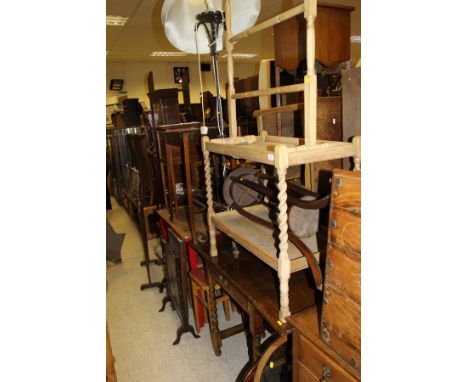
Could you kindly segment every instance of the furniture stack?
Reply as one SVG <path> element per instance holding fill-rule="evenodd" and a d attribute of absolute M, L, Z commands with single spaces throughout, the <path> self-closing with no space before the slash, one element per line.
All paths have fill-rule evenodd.
<path fill-rule="evenodd" d="M 263 369 L 273 352 L 286 343 L 289 334 L 293 333 L 293 381 L 356 381 L 360 378 L 360 137 L 355 137 L 352 142 L 343 142 L 341 123 L 341 98 L 331 97 L 317 98 L 317 80 L 315 72 L 315 59 L 318 53 L 325 63 L 341 62 L 349 52 L 325 32 L 316 42 L 315 31 L 322 32 L 332 16 L 340 18 L 349 35 L 349 8 L 321 6 L 317 9 L 317 0 L 310 0 L 236 35 L 232 34 L 230 0 L 224 0 L 225 7 L 228 86 L 229 138 L 219 138 L 217 128 L 209 128 L 207 136 L 200 136 L 200 122 L 181 123 L 176 89 L 155 90 L 151 84 L 149 94 L 154 125 L 123 140 L 131 162 L 139 168 L 143 185 L 138 188 L 140 201 L 151 200 L 149 204 L 139 203 L 140 219 L 145 225 L 142 231 L 149 282 L 143 288 L 157 286 L 167 288 L 161 312 L 169 302 L 181 320 L 174 344 L 179 344 L 182 334 L 189 332 L 196 338 L 204 317 L 209 320 L 211 338 L 215 354 L 220 355 L 222 339 L 246 330 L 249 347 L 249 358 L 256 369 L 255 381 L 260 381 Z M 250 89 L 254 80 L 234 82 L 233 43 L 275 25 L 275 44 L 280 44 L 283 25 L 292 20 L 296 23 L 297 42 L 303 33 L 307 42 L 294 53 L 295 67 L 302 59 L 307 61 L 304 82 L 258 90 Z M 292 241 L 290 218 L 288 214 L 288 188 L 293 191 L 293 185 L 287 182 L 289 169 L 327 162 L 309 173 L 308 186 L 316 192 L 318 185 L 318 168 L 341 168 L 341 160 L 352 157 L 355 172 L 334 170 L 326 258 L 317 246 L 316 236 L 302 240 L 317 262 L 325 263 L 324 282 L 312 272 L 315 284 L 309 278 L 310 261 Z M 277 210 L 275 214 L 263 203 L 247 206 L 244 210 L 257 218 L 270 219 L 275 232 L 260 225 L 235 209 L 217 210 L 220 156 L 226 157 L 226 163 L 261 167 L 277 183 L 273 192 Z M 253 100 L 260 96 L 300 94 L 304 101 L 254 112 L 259 128 L 258 135 L 243 135 L 238 123 L 236 100 Z M 154 208 L 147 213 L 157 214 L 163 253 L 164 282 L 152 283 L 149 270 L 150 258 L 147 244 L 149 224 L 143 206 Z M 265 116 L 304 110 L 303 131 L 285 137 L 280 128 L 273 135 L 264 122 Z M 226 309 L 231 298 L 242 310 L 243 323 L 223 330 L 218 329 L 217 302 L 223 302 Z M 291 52 L 283 49 L 277 65 L 291 66 Z M 192 298 L 196 330 L 189 323 L 189 303 Z M 262 344 L 261 339 L 267 329 L 272 335 L 271 340 Z M 201 271 L 197 255 L 204 259 L 205 273 Z M 328 46 L 322 44 L 323 39 L 335 41 Z M 316 15 L 322 15 L 322 21 L 316 22 Z M 250 106 L 256 102 L 244 102 Z"/>
<path fill-rule="evenodd" d="M 361 247 L 360 243 L 361 215 L 361 198 L 360 173 L 334 170 L 328 240 L 323 303 L 320 309 L 312 307 L 296 315 L 288 317 L 287 321 L 294 327 L 293 344 L 293 382 L 324 381 L 348 381 L 352 382 L 360 380 L 361 362 L 360 314 L 361 296 Z"/>
<path fill-rule="evenodd" d="M 354 143 L 330 141 L 320 141 L 316 139 L 316 126 L 317 94 L 316 77 L 314 69 L 315 38 L 314 21 L 317 11 L 317 4 L 315 0 L 308 0 L 292 9 L 263 22 L 233 37 L 231 29 L 231 9 L 229 0 L 225 0 L 226 29 L 226 43 L 229 89 L 228 94 L 229 118 L 229 138 L 210 139 L 203 136 L 202 145 L 205 164 L 205 176 L 208 210 L 207 216 L 209 231 L 211 256 L 217 256 L 215 228 L 217 228 L 278 271 L 280 294 L 280 308 L 277 316 L 283 323 L 291 313 L 289 307 L 289 280 L 292 272 L 307 268 L 307 262 L 300 256 L 290 256 L 293 247 L 288 241 L 287 192 L 286 173 L 289 167 L 322 161 L 353 157 L 356 169 L 360 168 L 360 143 L 358 138 Z M 241 39 L 301 13 L 305 15 L 307 42 L 307 73 L 304 78 L 304 83 L 237 94 L 234 85 L 233 43 Z M 210 153 L 214 153 L 255 162 L 274 167 L 278 181 L 277 185 L 279 202 L 278 207 L 279 212 L 276 221 L 279 228 L 279 246 L 270 232 L 263 234 L 260 227 L 254 231 L 255 235 L 245 236 L 245 226 L 252 223 L 235 211 L 215 213 L 213 206 L 213 194 L 211 180 L 211 168 Z M 264 95 L 293 93 L 291 92 L 304 92 L 304 138 L 270 136 L 264 131 L 258 136 L 237 136 L 236 100 Z M 260 206 L 255 206 L 256 211 L 250 211 L 259 216 L 268 216 L 268 211 Z"/>

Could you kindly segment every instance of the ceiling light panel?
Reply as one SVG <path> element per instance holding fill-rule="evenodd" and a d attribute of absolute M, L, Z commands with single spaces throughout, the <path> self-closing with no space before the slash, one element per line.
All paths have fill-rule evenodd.
<path fill-rule="evenodd" d="M 186 56 L 187 54 L 183 52 L 179 52 L 173 51 L 169 52 L 167 51 L 155 51 L 151 53 L 150 52 L 150 56 L 155 57 L 177 57 Z"/>
<path fill-rule="evenodd" d="M 237 58 L 244 59 L 253 58 L 257 56 L 257 54 L 241 53 L 233 53 L 233 58 Z M 227 54 L 225 54 L 220 57 L 224 58 L 227 57 Z"/>
<path fill-rule="evenodd" d="M 106 25 L 111 26 L 123 26 L 127 23 L 128 19 L 128 17 L 120 16 L 107 15 L 106 18 Z"/>
<path fill-rule="evenodd" d="M 257 56 L 257 54 L 241 53 L 233 53 L 233 57 L 236 58 L 253 58 Z"/>

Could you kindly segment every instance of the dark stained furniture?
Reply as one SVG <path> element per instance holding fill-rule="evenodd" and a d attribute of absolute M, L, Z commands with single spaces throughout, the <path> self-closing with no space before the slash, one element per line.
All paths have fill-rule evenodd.
<path fill-rule="evenodd" d="M 222 331 L 219 330 L 214 291 L 215 283 L 219 284 L 224 291 L 243 309 L 245 326 L 247 330 L 247 337 L 249 348 L 249 358 L 255 362 L 261 357 L 260 340 L 265 328 L 268 327 L 271 332 L 283 337 L 292 331 L 289 325 L 278 321 L 279 301 L 277 276 L 273 270 L 263 262 L 239 246 L 240 252 L 238 258 L 234 258 L 232 251 L 232 241 L 222 234 L 217 240 L 218 246 L 218 257 L 210 257 L 209 244 L 190 244 L 203 259 L 211 297 L 209 304 L 210 331 L 213 349 L 216 355 L 221 355 L 222 339 L 238 332 L 243 328 L 237 327 L 229 328 Z M 290 308 L 292 312 L 298 312 L 314 305 L 316 298 L 316 292 L 313 281 L 309 277 L 307 271 L 293 273 L 289 284 L 290 290 Z"/>
<path fill-rule="evenodd" d="M 356 8 L 347 6 L 318 4 L 317 9 L 317 16 L 315 20 L 315 29 L 316 41 L 315 58 L 325 65 L 330 66 L 350 59 L 350 22 L 351 12 Z M 274 26 L 274 37 L 276 65 L 287 71 L 295 72 L 300 62 L 306 58 L 306 24 L 304 16 L 300 15 Z"/>
<path fill-rule="evenodd" d="M 171 218 L 178 217 L 179 206 L 186 205 L 185 211 L 189 225 L 192 239 L 197 243 L 198 237 L 195 233 L 195 215 L 206 211 L 204 176 L 201 144 L 200 122 L 191 122 L 172 125 L 157 126 L 153 131 L 160 155 L 159 159 L 166 206 L 169 210 Z M 211 126 L 208 130 L 208 136 L 212 138 L 217 137 L 219 131 Z M 183 189 L 177 190 L 177 184 L 184 185 Z"/>
<path fill-rule="evenodd" d="M 179 108 L 178 93 L 179 93 L 177 88 L 164 89 L 152 90 L 147 94 L 149 98 L 154 122 L 154 126 L 181 123 L 181 118 Z"/>
<path fill-rule="evenodd" d="M 144 252 L 144 259 L 140 264 L 146 267 L 148 280 L 148 283 L 142 284 L 140 288 L 143 290 L 154 287 L 163 288 L 164 284 L 161 282 L 156 282 L 152 281 L 150 269 L 151 264 L 161 265 L 161 259 L 151 259 L 149 250 L 148 241 L 152 235 L 151 233 L 149 221 L 150 216 L 154 216 L 157 207 L 154 203 L 154 193 L 151 165 L 147 154 L 146 137 L 144 133 L 138 133 L 134 134 L 127 134 L 127 138 L 136 171 L 138 172 L 138 191 L 137 195 L 123 192 L 129 205 L 130 209 L 134 209 L 137 214 L 137 220 L 143 244 Z"/>
<path fill-rule="evenodd" d="M 180 342 L 181 337 L 183 333 L 190 332 L 195 338 L 199 338 L 194 329 L 188 322 L 188 286 L 186 274 L 188 267 L 187 263 L 186 244 L 181 238 L 177 236 L 171 228 L 167 228 L 166 239 L 163 237 L 161 241 L 164 258 L 164 265 L 167 284 L 167 293 L 163 301 L 163 305 L 160 311 L 164 311 L 167 302 L 171 303 L 172 308 L 176 310 L 181 321 L 181 325 L 177 330 L 177 337 L 173 344 L 176 345 Z"/>
<path fill-rule="evenodd" d="M 188 303 L 190 298 L 190 294 L 188 288 L 189 281 L 188 279 L 189 263 L 196 262 L 196 254 L 188 244 L 192 239 L 190 230 L 186 215 L 181 213 L 171 221 L 169 209 L 163 209 L 156 212 L 160 220 L 161 239 L 163 252 L 163 270 L 167 283 L 166 294 L 160 311 L 164 311 L 166 305 L 169 301 L 172 306 L 177 312 L 181 321 L 181 325 L 177 331 L 177 336 L 174 344 L 179 343 L 181 335 L 186 332 L 190 332 L 196 337 L 193 327 L 188 324 L 189 320 L 189 316 Z M 206 232 L 207 228 L 202 215 L 198 214 L 195 218 L 196 228 L 198 232 Z"/>

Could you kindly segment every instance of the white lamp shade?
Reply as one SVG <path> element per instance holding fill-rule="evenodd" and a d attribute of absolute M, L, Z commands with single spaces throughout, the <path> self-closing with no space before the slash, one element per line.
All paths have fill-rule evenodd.
<path fill-rule="evenodd" d="M 197 52 L 195 39 L 194 28 L 197 22 L 196 15 L 207 10 L 207 2 L 204 0 L 165 0 L 162 7 L 161 18 L 165 31 L 166 36 L 172 45 L 183 52 L 194 54 Z M 254 25 L 258 17 L 260 10 L 260 0 L 230 0 L 232 12 L 232 28 L 233 34 L 239 33 L 249 28 Z M 201 54 L 205 54 L 210 52 L 208 40 L 204 27 L 202 25 L 198 30 L 198 49 Z M 224 49 L 223 42 L 224 29 L 220 26 L 217 44 L 217 51 Z M 215 9 L 224 11 L 224 0 L 211 0 Z"/>

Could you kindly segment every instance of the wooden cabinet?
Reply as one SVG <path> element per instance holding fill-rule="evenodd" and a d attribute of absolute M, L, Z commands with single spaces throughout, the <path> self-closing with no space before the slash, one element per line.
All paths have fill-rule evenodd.
<path fill-rule="evenodd" d="M 347 363 L 353 368 L 360 371 L 361 367 L 360 309 L 361 299 L 361 280 L 360 276 L 361 264 L 361 200 L 360 172 L 335 171 L 333 176 L 332 193 L 330 216 L 324 292 L 324 302 L 321 319 L 321 338 Z"/>
<path fill-rule="evenodd" d="M 147 94 L 149 98 L 153 115 L 154 126 L 161 125 L 172 124 L 176 124 L 181 122 L 179 107 L 178 94 L 178 88 L 169 88 L 167 89 L 160 89 L 151 91 Z"/>
<path fill-rule="evenodd" d="M 332 191 L 327 252 L 325 266 L 325 277 L 323 303 L 320 309 L 312 308 L 287 318 L 288 322 L 294 327 L 293 342 L 293 382 L 324 381 L 348 382 L 360 380 L 361 363 L 360 314 L 360 211 L 361 207 L 360 172 L 333 170 Z"/>
<path fill-rule="evenodd" d="M 350 59 L 350 20 L 351 12 L 356 8 L 352 7 L 337 5 L 327 5 L 319 4 L 317 7 L 317 16 L 315 20 L 315 32 L 316 36 L 315 53 L 315 58 L 325 65 L 330 66 Z M 298 16 L 274 26 L 274 33 L 275 59 L 278 66 L 288 71 L 295 72 L 300 62 L 306 58 L 306 23 L 303 15 Z"/>
<path fill-rule="evenodd" d="M 348 365 L 329 348 L 325 342 L 320 339 L 319 332 L 319 316 L 317 307 L 313 307 L 292 316 L 287 319 L 288 323 L 294 327 L 293 338 L 293 382 L 356 382 L 360 380 L 359 374 Z"/>

